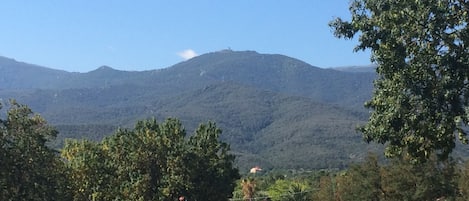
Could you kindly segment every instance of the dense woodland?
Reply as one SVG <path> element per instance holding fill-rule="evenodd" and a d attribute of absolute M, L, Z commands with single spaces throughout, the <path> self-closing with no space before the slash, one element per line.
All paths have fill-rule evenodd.
<path fill-rule="evenodd" d="M 404 157 L 382 162 L 374 154 L 370 154 L 364 162 L 353 164 L 346 169 L 260 171 L 254 174 L 244 174 L 242 178 L 234 164 L 234 155 L 230 153 L 229 145 L 219 140 L 221 130 L 212 122 L 200 124 L 192 136 L 188 136 L 178 119 L 168 119 L 159 124 L 155 119 L 138 121 L 133 129 L 118 129 L 112 134 L 99 141 L 68 139 L 60 151 L 50 148 L 50 143 L 58 132 L 38 115 L 34 115 L 28 107 L 12 101 L 4 119 L 0 119 L 1 142 L 0 185 L 0 200 L 176 200 L 181 194 L 192 200 L 260 200 L 268 198 L 278 201 L 349 200 L 435 200 L 439 198 L 449 200 L 469 200 L 469 163 L 464 163 L 450 159 L 442 161 L 434 157 L 425 162 L 417 164 Z"/>

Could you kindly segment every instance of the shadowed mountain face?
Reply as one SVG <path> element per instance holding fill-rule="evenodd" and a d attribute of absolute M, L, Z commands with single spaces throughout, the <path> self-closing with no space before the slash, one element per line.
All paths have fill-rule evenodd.
<path fill-rule="evenodd" d="M 168 117 L 176 117 L 182 120 L 189 133 L 201 122 L 214 121 L 223 129 L 222 139 L 231 144 L 232 150 L 237 154 L 239 166 L 243 169 L 255 165 L 261 165 L 267 168 L 319 168 L 342 167 L 350 162 L 358 159 L 370 149 L 376 148 L 363 143 L 359 134 L 353 129 L 367 119 L 367 113 L 362 106 L 364 101 L 369 99 L 375 74 L 367 72 L 355 73 L 318 68 L 293 58 L 281 55 L 270 55 L 249 51 L 236 51 L 226 50 L 199 56 L 164 69 L 138 72 L 120 71 L 104 66 L 87 73 L 70 73 L 18 62 L 5 58 L 0 58 L 0 97 L 4 101 L 9 98 L 15 98 L 20 102 L 28 105 L 43 116 L 61 132 L 59 139 L 70 137 L 98 139 L 110 133 L 118 126 L 131 126 L 136 120 L 152 117 L 162 120 Z"/>

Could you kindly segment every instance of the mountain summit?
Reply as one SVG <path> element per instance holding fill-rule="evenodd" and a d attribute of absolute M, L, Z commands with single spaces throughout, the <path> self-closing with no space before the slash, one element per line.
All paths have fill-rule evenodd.
<path fill-rule="evenodd" d="M 72 137 L 96 139 L 112 132 L 111 128 L 132 126 L 136 120 L 155 117 L 161 120 L 168 117 L 176 117 L 182 120 L 189 130 L 196 127 L 200 122 L 215 121 L 223 130 L 222 139 L 229 143 L 238 157 L 238 165 L 243 168 L 258 165 L 268 168 L 318 168 L 341 167 L 358 158 L 371 147 L 364 145 L 354 128 L 368 117 L 362 105 L 370 96 L 375 73 L 353 73 L 319 68 L 294 58 L 277 54 L 261 54 L 254 51 L 239 51 L 225 50 L 201 55 L 163 69 L 139 72 L 135 71 L 119 71 L 107 66 L 85 73 L 71 73 L 0 58 L 0 99 L 14 98 L 37 111 L 60 130 L 59 138 Z"/>

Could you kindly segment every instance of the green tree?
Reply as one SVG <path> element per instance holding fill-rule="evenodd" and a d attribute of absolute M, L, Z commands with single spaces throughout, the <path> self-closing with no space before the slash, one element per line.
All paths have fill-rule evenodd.
<path fill-rule="evenodd" d="M 469 53 L 468 49 L 469 35 L 468 25 L 469 19 L 469 4 L 467 0 L 437 0 L 415 1 L 379 0 L 353 0 L 350 7 L 351 15 L 351 21 L 345 21 L 339 18 L 330 23 L 337 37 L 352 38 L 359 33 L 359 43 L 355 50 L 371 49 L 373 62 L 377 64 L 378 77 L 374 84 L 375 88 L 372 99 L 365 105 L 373 110 L 369 122 L 360 129 L 366 141 L 386 144 L 385 154 L 391 157 L 406 153 L 415 161 L 426 161 L 435 151 L 441 159 L 447 158 L 455 146 L 456 134 L 463 143 L 467 143 L 466 132 L 463 128 L 468 123 L 469 83 Z"/>
<path fill-rule="evenodd" d="M 212 122 L 207 122 L 209 123 L 199 125 L 194 135 L 191 136 L 188 142 L 189 153 L 188 154 L 185 161 L 186 167 L 190 167 L 189 177 L 190 177 L 191 188 L 189 193 L 191 193 L 190 199 L 200 201 L 205 200 L 220 201 L 227 200 L 231 196 L 235 186 L 235 182 L 240 176 L 237 168 L 234 167 L 235 156 L 229 153 L 230 149 L 229 145 L 219 140 L 221 130 Z"/>
<path fill-rule="evenodd" d="M 115 175 L 115 171 L 109 164 L 109 158 L 102 148 L 100 144 L 86 140 L 66 140 L 65 145 L 61 152 L 62 157 L 67 161 L 68 175 L 72 192 L 72 200 L 78 201 L 83 200 L 90 200 L 94 201 L 101 200 L 111 200 L 116 196 L 116 191 L 114 190 L 113 179 Z"/>
<path fill-rule="evenodd" d="M 313 193 L 313 200 L 329 201 L 333 201 L 337 200 L 336 197 L 336 191 L 337 185 L 336 183 L 333 175 L 327 175 L 321 177 L 318 186 L 318 190 Z"/>
<path fill-rule="evenodd" d="M 114 134 L 106 138 L 100 143 L 96 143 L 85 140 L 78 141 L 74 140 L 67 141 L 61 155 L 66 159 L 72 182 L 74 200 L 148 200 L 171 201 L 183 194 L 191 200 L 227 200 L 234 188 L 234 182 L 239 176 L 237 169 L 233 166 L 234 156 L 228 153 L 229 149 L 228 145 L 219 141 L 220 130 L 213 123 L 203 124 L 198 128 L 194 135 L 187 140 L 185 130 L 178 119 L 168 119 L 160 124 L 154 119 L 138 121 L 133 129 L 120 129 Z"/>
<path fill-rule="evenodd" d="M 187 170 L 183 160 L 185 155 L 184 144 L 185 131 L 178 119 L 169 119 L 160 124 L 154 119 L 149 120 L 138 121 L 133 130 L 119 130 L 113 135 L 104 140 L 103 146 L 110 158 L 110 163 L 116 170 L 116 179 L 113 184 L 118 187 L 119 194 L 116 194 L 116 197 L 123 200 L 163 200 L 171 201 L 187 189 L 188 181 Z"/>
<path fill-rule="evenodd" d="M 380 173 L 381 169 L 376 156 L 370 154 L 364 162 L 359 164 L 355 164 L 350 167 L 345 174 L 337 176 L 337 196 L 339 200 L 350 201 L 368 200 L 371 201 L 379 201 L 381 197 L 382 192 L 381 185 L 381 177 Z"/>
<path fill-rule="evenodd" d="M 308 201 L 312 200 L 312 194 L 310 193 L 311 189 L 310 189 L 308 184 L 304 181 L 279 179 L 280 180 L 276 180 L 268 189 L 267 188 L 269 197 L 271 197 L 273 201 Z"/>
<path fill-rule="evenodd" d="M 55 150 L 48 147 L 47 142 L 57 136 L 57 131 L 47 124 L 45 120 L 38 115 L 34 115 L 31 109 L 12 100 L 5 120 L 0 119 L 0 200 L 68 200 L 68 194 L 66 179 L 66 174 L 64 170 L 63 164 Z"/>
<path fill-rule="evenodd" d="M 423 200 L 437 200 L 440 198 L 446 198 L 451 200 L 456 194 L 457 185 L 455 180 L 456 176 L 456 172 L 454 168 L 454 164 L 451 162 L 440 163 L 435 156 L 423 163 L 415 164 L 407 158 L 399 158 L 393 159 L 389 165 L 383 167 L 381 184 L 383 191 L 383 200 L 389 201 L 412 200 L 416 201 Z"/>

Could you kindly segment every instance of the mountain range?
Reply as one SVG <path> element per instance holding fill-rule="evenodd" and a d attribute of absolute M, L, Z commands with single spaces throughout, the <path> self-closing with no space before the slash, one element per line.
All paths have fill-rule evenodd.
<path fill-rule="evenodd" d="M 369 114 L 362 104 L 371 97 L 375 72 L 366 68 L 358 70 L 326 69 L 316 67 L 294 58 L 276 54 L 261 54 L 254 51 L 241 51 L 223 50 L 201 55 L 166 68 L 146 71 L 120 71 L 107 66 L 103 66 L 86 73 L 67 72 L 16 61 L 10 58 L 0 57 L 0 101 L 4 103 L 10 98 L 27 105 L 42 116 L 58 129 L 60 133 L 55 145 L 59 148 L 64 138 L 86 138 L 98 140 L 112 133 L 117 127 L 130 127 L 138 120 L 154 117 L 161 121 L 169 117 L 181 119 L 189 135 L 201 122 L 214 121 L 223 131 L 221 138 L 230 144 L 233 152 L 237 157 L 237 163 L 242 171 L 256 165 L 269 169 L 299 169 L 342 168 L 353 162 L 360 160 L 370 151 L 377 151 L 381 146 L 365 144 L 354 128 L 367 120 Z"/>

